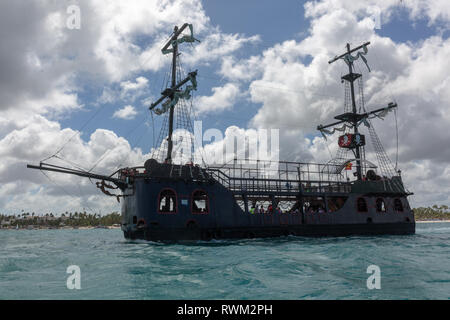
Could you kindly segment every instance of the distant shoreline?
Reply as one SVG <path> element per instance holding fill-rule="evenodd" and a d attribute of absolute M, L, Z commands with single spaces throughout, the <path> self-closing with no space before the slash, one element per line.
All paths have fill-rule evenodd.
<path fill-rule="evenodd" d="M 75 230 L 106 229 L 121 229 L 121 227 L 119 226 L 106 226 L 102 227 L 90 226 L 72 227 L 68 226 L 60 227 L 51 227 L 47 226 L 31 227 L 32 228 L 26 227 L 20 227 L 16 229 L 16 227 L 14 226 L 8 226 L 10 227 L 6 227 L 0 228 L 0 230 L 65 230 Z"/>
<path fill-rule="evenodd" d="M 446 222 L 450 222 L 450 220 L 441 220 L 435 219 L 437 220 L 416 220 L 416 223 L 433 223 Z"/>
<path fill-rule="evenodd" d="M 58 230 L 62 229 L 71 230 L 80 230 L 101 229 L 121 229 L 121 227 L 119 226 L 89 226 L 73 227 L 69 226 L 59 227 L 55 227 L 41 226 L 32 228 L 24 227 L 19 227 L 18 229 L 14 226 L 10 226 L 6 228 L 5 227 L 1 228 L 0 229 L 0 230 Z M 433 220 L 416 220 L 416 223 L 450 223 L 450 220 L 445 219 L 443 220 L 435 219 Z"/>

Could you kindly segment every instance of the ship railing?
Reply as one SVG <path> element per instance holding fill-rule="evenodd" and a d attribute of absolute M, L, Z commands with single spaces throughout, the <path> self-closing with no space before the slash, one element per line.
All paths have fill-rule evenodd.
<path fill-rule="evenodd" d="M 236 160 L 231 163 L 219 166 L 209 166 L 204 169 L 209 176 L 233 192 L 264 192 L 305 193 L 349 193 L 351 188 L 351 183 L 340 174 L 336 174 L 335 165 L 331 164 L 304 163 L 299 162 Z M 135 176 L 145 175 L 145 168 L 141 166 L 139 167 L 126 168 L 127 176 L 131 171 Z M 124 170 L 116 171 L 120 179 Z M 178 175 L 176 170 L 171 170 L 171 175 L 176 176 Z"/>
<path fill-rule="evenodd" d="M 319 178 L 315 180 L 333 180 L 340 179 L 344 176 L 336 171 L 339 171 L 335 168 L 340 166 L 333 164 L 303 163 L 301 162 L 295 162 L 251 160 L 236 160 L 232 163 L 228 163 L 223 165 L 211 165 L 207 168 L 215 169 L 219 169 L 229 176 L 242 177 L 275 177 L 288 180 L 298 179 L 299 174 L 301 179 L 302 180 L 313 180 Z"/>
<path fill-rule="evenodd" d="M 228 176 L 218 169 L 207 169 L 207 171 L 213 179 L 217 181 L 224 186 L 228 188 L 230 188 L 230 177 Z"/>
<path fill-rule="evenodd" d="M 248 179 L 230 178 L 229 189 L 233 191 L 240 192 L 254 193 L 263 192 L 290 193 L 300 193 L 304 194 L 313 193 L 349 193 L 351 190 L 351 184 L 347 182 L 323 181 L 317 181 L 313 180 L 305 182 L 281 179 L 258 179 L 254 178 Z"/>
<path fill-rule="evenodd" d="M 244 160 L 246 161 L 234 161 L 233 163 L 220 166 L 211 166 L 206 169 L 213 178 L 229 189 L 235 192 L 269 192 L 306 193 L 310 192 L 325 193 L 325 192 L 332 193 L 349 193 L 351 188 L 350 182 L 341 175 L 335 173 L 336 171 L 333 164 L 322 164 L 291 162 L 253 161 Z"/>
<path fill-rule="evenodd" d="M 337 165 L 331 164 L 304 163 L 300 162 L 273 161 L 251 160 L 236 160 L 232 163 L 228 163 L 224 165 L 211 165 L 207 168 L 210 170 L 219 170 L 229 177 L 240 178 L 272 179 L 294 181 L 311 181 L 315 180 L 320 181 L 345 181 L 344 175 L 337 173 L 336 169 Z"/>

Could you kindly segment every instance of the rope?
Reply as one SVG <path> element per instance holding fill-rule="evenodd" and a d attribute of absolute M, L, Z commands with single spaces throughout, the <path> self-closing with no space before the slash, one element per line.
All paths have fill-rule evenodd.
<path fill-rule="evenodd" d="M 145 116 L 142 121 L 136 126 L 133 127 L 129 132 L 124 135 L 124 136 L 128 141 L 128 137 L 130 137 L 132 133 L 133 133 L 138 129 L 146 122 L 147 118 Z M 115 150 L 114 148 L 106 151 L 89 170 L 88 172 L 90 172 L 107 156 L 111 151 Z M 137 145 L 140 141 L 145 133 L 144 133 L 138 140 L 136 143 L 132 144 L 129 145 L 132 147 L 134 146 L 132 145 Z M 119 165 L 119 166 L 120 167 L 122 164 Z"/>
<path fill-rule="evenodd" d="M 41 162 L 45 162 L 46 160 L 50 159 L 55 156 L 64 149 L 67 144 L 84 129 L 88 123 L 94 119 L 100 112 L 101 111 L 105 108 L 106 104 L 105 104 L 95 112 L 94 115 L 85 122 L 80 129 L 81 130 L 77 132 L 69 139 L 52 155 L 42 160 L 41 161 Z"/>
<path fill-rule="evenodd" d="M 78 135 L 87 125 L 90 122 L 106 107 L 106 104 L 102 104 L 104 105 L 96 111 L 81 127 L 78 132 L 77 132 L 73 135 L 59 148 L 58 148 L 56 152 L 50 156 L 40 161 L 40 162 L 44 162 L 54 157 L 60 153 L 66 146 L 66 145 L 72 141 L 74 137 Z M 138 69 L 142 68 L 145 63 L 147 63 L 152 56 L 149 56 L 148 58 L 139 65 Z M 172 37 L 173 33 L 173 31 L 170 36 L 164 41 L 161 44 L 161 46 L 165 43 Z M 92 168 L 87 172 L 89 172 L 99 164 L 97 163 L 96 163 L 93 168 Z M 160 58 L 159 63 L 160 65 L 161 59 L 161 55 Z M 59 158 L 63 161 L 64 159 Z M 132 131 L 136 130 L 134 128 Z"/>
<path fill-rule="evenodd" d="M 398 163 L 399 145 L 398 129 L 397 116 L 397 112 L 395 108 L 394 111 L 395 122 L 396 130 L 396 156 L 395 169 L 396 173 L 398 169 Z"/>
<path fill-rule="evenodd" d="M 120 197 L 124 197 L 124 195 L 113 194 L 111 193 L 107 190 L 104 188 L 113 189 L 117 189 L 119 188 L 108 184 L 107 185 L 103 179 L 101 182 L 96 182 L 96 185 L 105 195 L 112 196 L 116 197 L 117 200 L 120 204 Z"/>
<path fill-rule="evenodd" d="M 86 172 L 86 170 L 82 167 L 66 159 L 64 159 L 59 156 L 55 155 L 54 157 L 61 160 L 66 162 L 70 164 L 77 169 L 81 171 Z"/>
<path fill-rule="evenodd" d="M 40 170 L 41 173 L 51 182 L 64 191 L 64 194 L 65 192 L 67 196 L 72 197 L 74 196 L 72 195 L 64 188 L 51 179 L 43 170 Z M 85 202 L 86 207 L 93 213 L 94 212 Z M 82 196 L 80 192 L 80 196 L 82 199 Z M 70 204 L 74 202 L 72 200 L 72 202 Z"/>

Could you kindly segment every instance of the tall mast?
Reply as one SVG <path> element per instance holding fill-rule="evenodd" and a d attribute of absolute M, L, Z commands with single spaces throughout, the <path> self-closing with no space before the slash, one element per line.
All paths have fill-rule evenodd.
<path fill-rule="evenodd" d="M 172 39 L 173 46 L 172 69 L 172 80 L 171 85 L 172 93 L 169 98 L 173 101 L 175 92 L 176 82 L 176 62 L 178 50 L 178 45 L 177 41 L 178 35 L 178 28 L 176 25 L 174 28 L 174 36 Z M 174 106 L 170 106 L 169 117 L 169 126 L 168 143 L 168 147 L 166 159 L 166 163 L 171 163 L 172 159 L 173 140 L 172 139 L 173 128 Z"/>
<path fill-rule="evenodd" d="M 345 53 L 330 60 L 329 63 L 330 64 L 340 59 L 344 60 L 348 66 L 349 73 L 341 77 L 350 84 L 351 95 L 352 111 L 333 117 L 340 121 L 325 125 L 320 125 L 316 128 L 323 133 L 332 134 L 337 130 L 340 131 L 345 131 L 346 128 L 353 128 L 353 134 L 345 134 L 340 137 L 339 147 L 344 148 L 352 149 L 356 159 L 356 175 L 358 180 L 362 180 L 362 156 L 361 149 L 365 144 L 365 139 L 364 135 L 360 134 L 357 126 L 363 121 L 368 126 L 367 120 L 376 115 L 380 118 L 382 114 L 398 106 L 394 103 L 389 103 L 387 107 L 378 109 L 370 112 L 358 113 L 356 105 L 354 82 L 363 75 L 353 72 L 353 62 L 360 58 L 362 59 L 370 71 L 366 58 L 364 56 L 368 52 L 367 47 L 371 42 L 367 42 L 353 49 L 350 48 L 350 44 L 347 43 Z M 338 126 L 336 125 L 344 125 L 340 128 L 335 128 L 331 131 L 327 130 L 327 128 Z M 353 52 L 357 52 L 356 57 L 351 55 Z M 359 52 L 356 51 L 364 49 L 364 52 Z"/>
<path fill-rule="evenodd" d="M 348 63 L 349 70 L 348 79 L 345 79 L 350 82 L 351 93 L 352 105 L 352 111 L 354 116 L 353 121 L 353 126 L 355 135 L 358 134 L 358 127 L 357 123 L 358 121 L 356 116 L 357 112 L 356 107 L 354 87 L 354 81 L 362 75 L 353 73 L 353 61 L 350 61 L 350 63 Z M 355 153 L 357 164 L 357 176 L 358 180 L 362 180 L 361 165 L 360 151 L 360 147 L 358 144 L 355 148 Z M 350 55 L 351 53 L 350 45 L 351 44 L 347 43 L 347 54 Z"/>
<path fill-rule="evenodd" d="M 352 57 L 351 53 L 359 50 L 362 48 L 366 50 L 366 48 L 371 42 L 367 42 L 357 48 L 351 49 L 349 43 L 346 44 L 347 52 L 338 57 L 336 57 L 328 62 L 330 64 L 340 59 L 344 59 L 347 64 L 349 69 L 349 73 L 341 78 L 350 83 L 351 94 L 352 110 L 351 114 L 345 114 L 334 118 L 347 121 L 352 125 L 355 137 L 359 135 L 358 128 L 358 123 L 361 118 L 359 114 L 357 113 L 355 97 L 354 82 L 363 75 L 353 72 L 353 61 L 357 59 L 360 54 L 358 54 L 357 58 Z M 361 157 L 360 146 L 361 145 L 357 144 L 351 148 L 355 150 L 354 151 L 356 160 L 357 179 L 362 181 Z"/>
<path fill-rule="evenodd" d="M 174 109 L 179 99 L 189 99 L 191 90 L 196 90 L 197 86 L 196 77 L 198 71 L 190 72 L 185 79 L 177 83 L 176 75 L 177 67 L 178 47 L 179 43 L 199 41 L 193 37 L 193 28 L 191 24 L 186 23 L 180 28 L 174 26 L 174 31 L 172 36 L 162 49 L 162 53 L 165 54 L 172 53 L 172 68 L 171 87 L 166 89 L 161 93 L 161 97 L 148 108 L 151 110 L 155 109 L 155 113 L 162 114 L 169 110 L 169 118 L 168 139 L 167 137 L 168 145 L 167 154 L 165 160 L 166 163 L 172 163 L 173 140 L 172 135 L 173 135 L 174 119 Z M 184 35 L 179 38 L 179 37 L 186 28 L 190 28 L 190 35 Z M 156 109 L 154 108 L 165 100 L 166 100 L 162 105 L 162 109 Z M 185 90 L 181 90 L 181 87 L 190 81 L 191 85 L 186 86 Z"/>

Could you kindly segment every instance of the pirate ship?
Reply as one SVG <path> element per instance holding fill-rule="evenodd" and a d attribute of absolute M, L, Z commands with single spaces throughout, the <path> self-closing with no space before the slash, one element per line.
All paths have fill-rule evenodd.
<path fill-rule="evenodd" d="M 29 164 L 27 168 L 71 174 L 98 180 L 97 185 L 105 194 L 114 195 L 109 189 L 118 189 L 117 200 L 122 199 L 122 229 L 126 239 L 143 239 L 155 241 L 199 240 L 266 237 L 289 235 L 304 236 L 339 236 L 356 235 L 411 234 L 415 232 L 414 216 L 407 199 L 411 193 L 404 188 L 400 172 L 393 167 L 373 127 L 372 119 L 383 118 L 398 107 L 395 102 L 368 112 L 364 104 L 362 74 L 355 72 L 355 61 L 361 59 L 368 67 L 366 56 L 370 42 L 352 49 L 348 43 L 344 53 L 332 59 L 329 64 L 342 59 L 348 67 L 348 73 L 341 78 L 345 86 L 344 113 L 334 117 L 337 121 L 327 125 L 320 125 L 316 128 L 326 137 L 338 131 L 342 133 L 338 139 L 339 148 L 335 157 L 325 164 L 281 161 L 274 164 L 269 161 L 233 159 L 231 163 L 219 165 L 196 164 L 181 157 L 174 156 L 183 140 L 175 137 L 174 130 L 184 128 L 187 133 L 192 132 L 189 104 L 192 92 L 197 89 L 196 70 L 184 76 L 179 59 L 179 47 L 183 42 L 193 44 L 196 40 L 193 35 L 192 25 L 185 24 L 180 28 L 176 27 L 162 50 L 163 55 L 171 55 L 172 62 L 166 89 L 162 91 L 161 97 L 150 106 L 150 112 L 164 117 L 162 128 L 152 156 L 143 166 L 122 168 L 108 176 L 42 162 L 38 166 Z M 373 150 L 367 153 L 377 158 L 378 166 L 366 159 L 366 139 L 363 130 L 368 130 Z M 188 133 L 186 141 L 194 138 Z"/>

